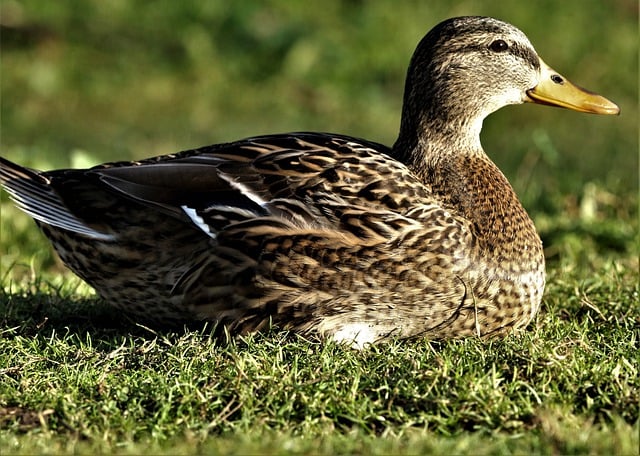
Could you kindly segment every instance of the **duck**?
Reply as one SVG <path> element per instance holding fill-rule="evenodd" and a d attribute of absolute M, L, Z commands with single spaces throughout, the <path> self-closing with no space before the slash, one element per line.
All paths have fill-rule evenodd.
<path fill-rule="evenodd" d="M 85 169 L 66 169 L 40 172 L 0 158 L 0 183 L 17 206 L 34 219 L 65 265 L 96 290 L 104 302 L 115 310 L 145 324 L 172 325 L 206 320 L 236 336 L 274 327 L 362 348 L 388 339 L 440 339 L 502 337 L 525 329 L 538 313 L 545 285 L 545 264 L 542 243 L 534 225 L 505 176 L 483 150 L 479 136 L 485 117 L 510 104 L 535 103 L 595 114 L 619 114 L 619 107 L 604 97 L 578 87 L 546 64 L 523 32 L 511 24 L 490 17 L 468 16 L 448 19 L 433 27 L 418 44 L 407 71 L 399 134 L 392 147 L 340 134 L 305 132 L 257 136 L 137 161 L 108 163 Z"/>

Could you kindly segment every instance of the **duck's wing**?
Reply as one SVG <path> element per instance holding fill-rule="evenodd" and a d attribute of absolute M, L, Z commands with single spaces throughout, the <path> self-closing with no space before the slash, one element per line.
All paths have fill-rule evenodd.
<path fill-rule="evenodd" d="M 263 136 L 226 144 L 211 146 L 134 163 L 114 163 L 93 168 L 85 173 L 115 194 L 178 217 L 186 218 L 213 238 L 224 229 L 241 222 L 248 226 L 264 225 L 306 229 L 351 229 L 356 236 L 364 238 L 368 228 L 381 232 L 421 202 L 433 201 L 430 189 L 417 180 L 405 166 L 385 155 L 390 151 L 384 146 L 343 136 L 306 133 Z"/>
<path fill-rule="evenodd" d="M 257 137 L 134 162 L 109 163 L 85 170 L 59 170 L 42 173 L 27 169 L 3 159 L 0 163 L 0 180 L 19 207 L 40 222 L 97 239 L 114 239 L 120 226 L 114 226 L 114 218 L 126 224 L 127 209 L 160 212 L 194 226 L 215 238 L 221 230 L 242 222 L 247 227 L 263 224 L 276 228 L 329 229 L 350 231 L 361 239 L 378 232 L 382 235 L 395 223 L 406 224 L 404 215 L 417 205 L 433 200 L 430 190 L 413 176 L 405 166 L 386 155 L 390 150 L 385 146 L 344 136 L 313 133 L 296 133 Z"/>

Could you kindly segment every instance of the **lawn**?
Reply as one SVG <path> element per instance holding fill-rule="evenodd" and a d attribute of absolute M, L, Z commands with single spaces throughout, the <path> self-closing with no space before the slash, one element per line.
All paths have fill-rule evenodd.
<path fill-rule="evenodd" d="M 308 130 L 343 133 L 391 144 L 397 132 L 404 76 L 410 55 L 421 36 L 443 18 L 465 14 L 491 15 L 513 23 L 525 31 L 544 60 L 574 82 L 611 98 L 622 107 L 620 117 L 599 117 L 532 105 L 506 108 L 487 119 L 482 138 L 485 149 L 507 175 L 534 220 L 546 247 L 548 282 L 541 313 L 524 333 L 501 340 L 394 341 L 361 352 L 275 330 L 243 339 L 215 340 L 209 327 L 167 331 L 142 327 L 111 312 L 84 283 L 65 270 L 31 220 L 12 207 L 5 193 L 0 194 L 0 454 L 89 452 L 166 454 L 204 452 L 270 454 L 292 453 L 459 454 L 637 454 L 640 399 L 638 340 L 640 336 L 638 204 L 638 22 L 636 1 L 542 1 L 533 6 L 512 2 L 336 2 L 237 2 L 233 7 L 217 2 L 32 1 L 0 3 L 1 47 L 0 147 L 2 156 L 39 169 L 88 166 L 104 161 L 140 158 L 263 133 Z"/>

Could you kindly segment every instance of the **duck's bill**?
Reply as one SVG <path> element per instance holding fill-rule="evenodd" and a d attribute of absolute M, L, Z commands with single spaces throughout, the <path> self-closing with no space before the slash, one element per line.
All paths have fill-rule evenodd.
<path fill-rule="evenodd" d="M 581 88 L 573 84 L 566 79 L 540 60 L 541 66 L 541 76 L 540 83 L 533 88 L 527 91 L 527 97 L 526 101 L 546 105 L 561 107 L 581 112 L 611 115 L 615 115 L 619 114 L 620 110 L 616 104 L 601 96 Z"/>

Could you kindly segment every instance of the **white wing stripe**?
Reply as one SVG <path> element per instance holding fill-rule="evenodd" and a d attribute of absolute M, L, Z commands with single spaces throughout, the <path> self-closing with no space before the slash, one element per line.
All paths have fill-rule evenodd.
<path fill-rule="evenodd" d="M 228 182 L 230 186 L 234 189 L 239 191 L 245 196 L 255 203 L 264 208 L 266 207 L 268 203 L 245 185 L 235 180 L 230 176 L 222 172 L 218 172 L 219 177 Z"/>
<path fill-rule="evenodd" d="M 199 216 L 196 210 L 185 205 L 181 205 L 180 207 L 191 220 L 194 224 L 209 236 L 214 239 L 216 239 L 216 233 L 212 232 L 209 226 L 204 220 L 203 218 Z"/>

